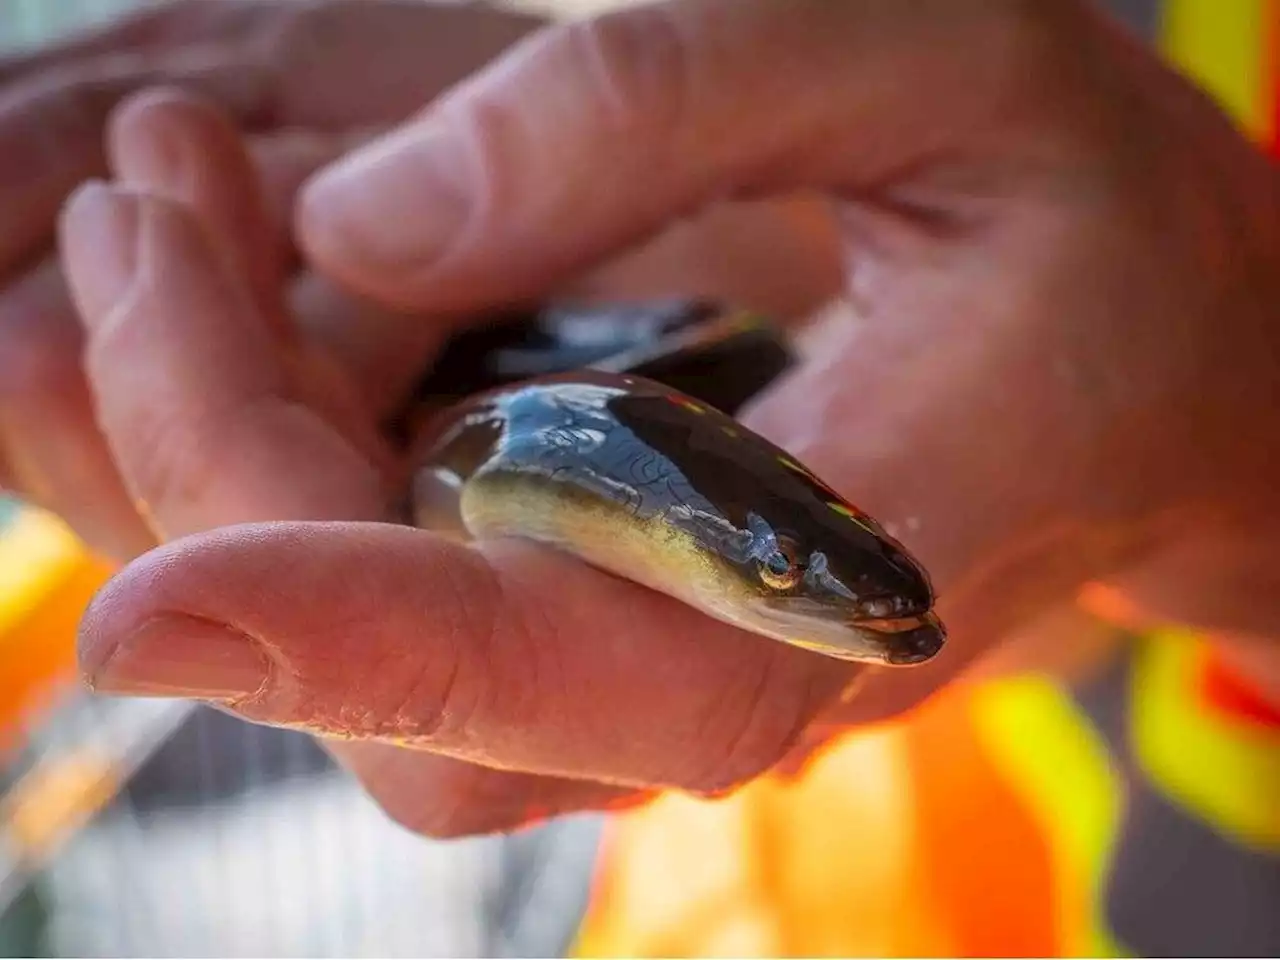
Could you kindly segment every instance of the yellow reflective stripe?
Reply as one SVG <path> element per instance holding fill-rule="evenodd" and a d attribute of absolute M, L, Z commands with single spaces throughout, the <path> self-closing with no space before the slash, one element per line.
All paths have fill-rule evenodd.
<path fill-rule="evenodd" d="M 1061 954 L 1069 956 L 1128 956 L 1105 928 L 1101 885 L 1120 824 L 1122 787 L 1105 742 L 1064 689 L 1042 676 L 1021 676 L 993 681 L 976 689 L 973 702 L 975 726 L 993 761 L 1026 803 L 1045 835 L 1054 867 L 1056 904 Z"/>
<path fill-rule="evenodd" d="M 1135 759 L 1154 787 L 1223 834 L 1248 847 L 1280 854 L 1280 734 L 1274 729 L 1237 724 L 1200 706 L 1194 685 L 1201 656 L 1205 653 L 1204 643 L 1191 633 L 1169 631 L 1151 635 L 1141 646 L 1132 679 L 1131 734 Z"/>
<path fill-rule="evenodd" d="M 0 748 L 19 732 L 26 712 L 41 703 L 58 683 L 74 677 L 76 632 L 80 615 L 88 601 L 110 574 L 110 567 L 86 551 L 69 529 L 51 515 L 25 508 L 0 533 Z"/>
<path fill-rule="evenodd" d="M 9 631 L 46 600 L 51 593 L 86 562 L 86 553 L 70 530 L 50 515 L 40 511 L 24 508 L 0 532 L 0 650 Z"/>
<path fill-rule="evenodd" d="M 1165 0 L 1161 29 L 1161 45 L 1167 57 L 1202 87 L 1251 135 L 1260 139 L 1268 139 L 1272 133 L 1267 71 L 1268 17 L 1274 15 L 1273 0 Z"/>
<path fill-rule="evenodd" d="M 846 735 L 812 759 L 799 780 L 781 774 L 764 777 L 726 797 L 710 801 L 671 793 L 619 816 L 606 828 L 606 847 L 570 957 L 754 956 L 946 956 L 948 940 L 928 895 L 915 882 L 918 859 L 907 739 L 899 726 L 889 725 Z"/>

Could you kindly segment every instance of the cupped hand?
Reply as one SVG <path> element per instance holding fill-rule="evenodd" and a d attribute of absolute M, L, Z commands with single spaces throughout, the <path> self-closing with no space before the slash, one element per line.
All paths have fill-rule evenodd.
<path fill-rule="evenodd" d="M 192 91 L 227 113 L 246 137 L 272 222 L 288 223 L 297 186 L 317 167 L 418 109 L 543 22 L 531 15 L 470 3 L 426 3 L 419 0 L 180 0 L 94 30 L 51 48 L 0 62 L 0 486 L 57 513 L 93 548 L 116 559 L 129 559 L 157 543 L 118 472 L 97 423 L 81 364 L 82 338 L 53 248 L 57 211 L 77 183 L 107 171 L 104 130 L 115 105 L 141 89 L 160 84 Z M 740 239 L 742 217 L 765 224 L 711 259 L 687 256 L 690 230 L 667 237 L 640 256 L 576 281 L 584 295 L 603 285 L 618 294 L 638 289 L 655 270 L 667 283 L 714 292 L 726 289 L 767 309 L 799 313 L 838 282 L 828 226 L 792 204 L 718 215 L 691 231 Z M 421 356 L 406 365 L 397 344 L 375 334 L 391 311 L 341 290 L 298 262 L 288 230 L 275 228 L 276 248 L 258 248 L 261 259 L 285 265 L 287 290 L 300 336 L 325 349 L 350 371 L 368 402 L 384 412 L 397 403 Z M 767 246 L 752 237 L 772 234 L 794 247 L 796 265 L 786 282 L 770 281 L 756 268 Z M 156 145 L 150 166 L 181 165 L 182 135 L 181 130 Z M 423 325 L 436 338 L 442 328 Z"/>
<path fill-rule="evenodd" d="M 394 814 L 429 832 L 450 833 L 509 826 L 560 811 L 630 800 L 651 784 L 725 786 L 751 775 L 759 754 L 794 741 L 814 711 L 850 679 L 851 672 L 723 627 L 701 634 L 692 657 L 681 649 L 704 625 L 692 610 L 562 558 L 548 559 L 528 545 L 494 544 L 479 553 L 388 522 L 407 483 L 400 451 L 382 438 L 377 407 L 367 402 L 354 375 L 303 335 L 280 294 L 284 272 L 270 253 L 278 242 L 243 140 L 226 116 L 207 102 L 173 91 L 152 91 L 131 99 L 111 118 L 109 142 L 114 184 L 89 183 L 70 202 L 62 229 L 63 260 L 85 335 L 85 368 L 97 419 L 113 461 L 156 540 L 183 554 L 183 536 L 217 527 L 228 531 L 228 548 L 270 531 L 259 566 L 236 563 L 238 584 L 205 584 L 230 596 L 249 583 L 334 597 L 340 583 L 355 587 L 363 613 L 339 603 L 275 604 L 262 594 L 252 605 L 261 615 L 286 617 L 283 623 L 241 621 L 219 637 L 213 659 L 174 657 L 167 640 L 174 628 L 218 629 L 200 612 L 174 610 L 175 622 L 148 616 L 145 637 L 123 649 L 86 650 L 86 667 L 99 691 L 201 698 L 252 719 L 306 729 L 324 738 Z M 593 741 L 587 732 L 618 722 L 621 709 L 638 716 L 670 692 L 663 724 L 682 741 L 701 737 L 718 746 L 706 756 L 670 755 L 666 737 L 630 734 L 624 749 Z M 252 638 L 293 630 L 310 638 L 304 648 L 271 650 Z M 766 679 L 790 706 L 756 716 L 752 702 Z M 376 642 L 349 627 L 381 609 L 386 630 Z M 412 596 L 414 625 L 396 616 L 388 600 Z M 597 637 L 597 657 L 582 659 L 575 653 L 584 635 Z M 291 520 L 313 522 L 247 528 L 228 524 Z M 300 580 L 269 586 L 293 567 Z M 524 743 L 502 731 L 526 728 Z M 495 774 L 493 765 L 527 770 Z M 650 641 L 665 636 L 666 655 Z"/>
<path fill-rule="evenodd" d="M 1071 3 L 918 4 L 684 0 L 547 30 L 389 136 L 320 176 L 304 191 L 298 228 L 313 260 L 348 287 L 400 309 L 453 318 L 542 293 L 717 199 L 820 190 L 838 211 L 845 244 L 849 310 L 814 331 L 803 366 L 761 400 L 747 419 L 896 531 L 932 572 L 952 641 L 930 665 L 865 673 L 847 704 L 851 668 L 711 623 L 673 602 L 528 545 L 506 542 L 458 548 L 424 531 L 347 519 L 379 516 L 383 474 L 353 431 L 302 391 L 268 333 L 277 323 L 225 252 L 246 241 L 201 228 L 200 206 L 152 179 L 82 193 L 64 222 L 65 258 L 89 335 L 90 380 L 116 460 L 169 536 L 190 535 L 135 562 L 106 588 L 86 619 L 81 652 L 86 673 L 102 691 L 196 696 L 250 719 L 311 730 L 328 739 L 394 816 L 441 835 L 510 826 L 537 815 L 627 801 L 657 786 L 712 792 L 742 782 L 787 757 L 815 721 L 867 722 L 907 709 L 975 663 L 996 641 L 1105 578 L 1161 615 L 1258 638 L 1275 657 L 1275 559 L 1267 503 L 1277 476 L 1266 439 L 1275 433 L 1277 259 L 1276 174 L 1209 104 L 1087 8 Z M 422 318 L 380 327 L 381 342 L 422 354 Z M 145 389 L 127 375 L 145 360 L 152 380 Z M 218 528 L 219 524 L 262 519 L 310 521 Z"/>
<path fill-rule="evenodd" d="M 295 189 L 308 173 L 372 130 L 403 119 L 426 101 L 539 24 L 531 17 L 471 6 L 383 3 L 184 0 L 98 28 L 48 49 L 0 61 L 0 485 L 60 514 L 92 548 L 125 560 L 156 544 L 120 478 L 96 423 L 80 362 L 82 339 L 53 249 L 57 211 L 78 182 L 105 172 L 104 127 L 112 108 L 129 94 L 155 84 L 180 85 L 220 104 L 251 137 L 255 162 L 276 219 L 288 220 Z M 297 277 L 296 288 L 318 340 L 375 310 L 311 278 Z M 292 258 L 287 231 L 275 230 L 283 248 L 261 251 L 272 258 Z"/>

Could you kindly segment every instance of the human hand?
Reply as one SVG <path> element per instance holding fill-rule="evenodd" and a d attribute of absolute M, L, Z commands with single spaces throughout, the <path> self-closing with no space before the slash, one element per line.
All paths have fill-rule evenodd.
<path fill-rule="evenodd" d="M 247 137 L 279 246 L 259 253 L 284 264 L 293 316 L 303 339 L 328 351 L 350 371 L 370 404 L 384 412 L 394 406 L 415 368 L 398 365 L 403 353 L 380 350 L 376 330 L 390 311 L 339 290 L 298 262 L 287 225 L 297 186 L 318 166 L 407 115 L 543 22 L 536 17 L 474 4 L 437 4 L 400 0 L 298 2 L 294 0 L 189 0 L 147 11 L 29 56 L 0 61 L 0 485 L 61 515 L 91 547 L 118 560 L 128 559 L 156 544 L 115 466 L 94 417 L 81 365 L 82 339 L 52 247 L 56 213 L 69 192 L 82 180 L 106 172 L 103 129 L 115 104 L 133 92 L 158 83 L 195 91 L 230 114 Z M 666 238 L 642 254 L 575 280 L 584 296 L 604 288 L 616 295 L 645 288 L 648 275 L 661 274 L 664 283 L 713 293 L 726 289 L 764 309 L 800 313 L 839 282 L 832 255 L 814 255 L 818 244 L 831 244 L 823 223 L 792 205 L 715 216 Z M 725 237 L 754 237 L 791 234 L 797 266 L 787 283 L 774 280 L 757 268 L 767 244 L 741 239 L 713 259 L 687 256 L 691 247 L 725 250 Z M 743 216 L 766 224 L 763 230 L 741 230 Z M 712 236 L 710 244 L 693 244 L 696 235 Z"/>
<path fill-rule="evenodd" d="M 81 180 L 106 172 L 103 132 L 107 117 L 120 99 L 152 84 L 171 84 L 198 91 L 229 112 L 252 137 L 253 155 L 276 221 L 288 222 L 295 188 L 310 172 L 373 130 L 407 117 L 424 102 L 540 24 L 532 17 L 472 6 L 392 2 L 373 3 L 189 0 L 146 11 L 33 54 L 0 61 L 0 485 L 62 515 L 91 547 L 126 560 L 156 543 L 131 502 L 96 424 L 80 363 L 82 340 L 53 250 L 56 215 L 67 195 Z M 303 273 L 294 281 L 294 295 L 308 304 L 302 317 L 321 344 L 352 322 L 379 312 Z M 275 230 L 282 247 L 262 254 L 288 261 L 293 257 L 287 231 Z"/>
<path fill-rule="evenodd" d="M 86 362 L 96 413 L 115 462 L 160 541 L 236 521 L 347 518 L 382 519 L 406 482 L 399 453 L 379 435 L 377 407 L 366 402 L 350 370 L 325 362 L 283 307 L 273 222 L 256 195 L 251 158 L 229 119 L 205 102 L 163 89 L 138 95 L 116 112 L 110 125 L 109 152 L 122 196 L 141 220 L 138 253 L 93 203 L 102 188 L 91 188 L 72 206 L 64 234 L 69 278 L 87 328 Z M 333 748 L 395 812 L 396 798 L 413 799 L 433 784 L 442 804 L 432 809 L 414 803 L 413 820 L 447 814 L 453 830 L 468 829 L 458 813 L 475 809 L 474 828 L 515 823 L 569 805 L 595 805 L 634 795 L 607 785 L 574 783 L 566 793 L 554 777 L 494 777 L 485 768 L 413 753 L 409 762 L 388 762 L 378 744 L 335 744 Z M 673 238 L 585 278 L 603 297 L 611 284 L 643 283 L 685 239 Z M 178 676 L 193 674 L 181 665 L 177 675 L 143 681 L 149 692 L 201 696 Z M 774 211 L 743 211 L 755 222 L 788 222 L 787 204 Z M 580 619 L 614 596 L 615 590 L 587 586 L 594 598 Z M 696 225 L 691 232 L 717 232 L 734 217 Z M 330 735 L 334 729 L 320 719 L 294 723 Z M 380 331 L 356 328 L 351 334 L 375 339 Z M 487 799 L 454 807 L 459 797 Z M 672 623 L 690 622 L 682 608 Z M 319 690 L 310 682 L 304 698 Z"/>
<path fill-rule="evenodd" d="M 100 690 L 197 696 L 249 718 L 350 740 L 336 748 L 393 815 L 431 834 L 509 827 L 533 815 L 605 805 L 655 787 L 722 789 L 777 764 L 815 721 L 869 722 L 910 707 L 976 662 L 996 641 L 1098 578 L 1142 586 L 1156 612 L 1273 637 L 1275 590 L 1244 589 L 1265 565 L 1177 571 L 1167 560 L 1224 537 L 1243 537 L 1250 559 L 1269 557 L 1275 540 L 1252 524 L 1275 475 L 1261 443 L 1276 426 L 1262 417 L 1275 373 L 1275 174 L 1203 100 L 1090 14 L 1066 4 L 910 5 L 708 1 L 647 8 L 549 31 L 391 137 L 311 184 L 299 220 L 309 252 L 336 278 L 385 302 L 448 318 L 546 290 L 716 196 L 822 188 L 838 203 L 849 249 L 851 316 L 816 331 L 806 363 L 747 418 L 896 530 L 933 573 L 952 642 L 931 664 L 870 674 L 852 703 L 838 704 L 852 669 L 709 622 L 665 599 L 520 543 L 455 547 L 425 532 L 376 524 L 298 523 L 228 528 L 189 537 L 135 562 L 105 590 L 84 625 L 83 666 Z M 99 358 L 92 382 L 119 460 L 174 535 L 240 519 L 366 517 L 380 509 L 368 461 L 303 404 L 262 344 L 263 311 L 250 309 L 246 280 L 213 270 L 217 257 L 193 241 L 191 214 L 151 197 L 96 191 L 67 213 L 66 260 Z M 145 346 L 169 399 L 158 411 L 189 439 L 157 470 L 149 405 L 115 371 Z M 131 246 L 140 234 L 137 260 L 94 273 L 92 250 Z M 379 334 L 419 350 L 422 322 Z M 94 244 L 118 207 L 125 230 Z"/>

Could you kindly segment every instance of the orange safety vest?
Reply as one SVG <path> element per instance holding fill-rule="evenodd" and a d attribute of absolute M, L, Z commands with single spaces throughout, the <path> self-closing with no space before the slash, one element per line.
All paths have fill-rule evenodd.
<path fill-rule="evenodd" d="M 716 802 L 672 795 L 612 823 L 576 952 L 580 956 L 983 956 L 1278 955 L 1280 947 L 1280 710 L 1219 663 L 1207 642 L 1183 633 L 1155 633 L 1120 642 L 1101 670 L 1076 685 L 1035 672 L 982 682 L 942 696 L 902 723 L 846 737 L 828 748 L 797 780 L 774 775 Z"/>
<path fill-rule="evenodd" d="M 111 566 L 88 553 L 70 530 L 50 514 L 0 501 L 0 656 L 0 767 L 6 751 L 21 745 L 28 724 L 62 690 L 76 682 L 75 644 L 78 622 L 91 597 L 108 578 Z"/>

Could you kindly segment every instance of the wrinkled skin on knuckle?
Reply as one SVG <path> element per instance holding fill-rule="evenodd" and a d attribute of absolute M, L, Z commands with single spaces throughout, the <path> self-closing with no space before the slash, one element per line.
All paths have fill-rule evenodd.
<path fill-rule="evenodd" d="M 144 405 L 133 409 L 127 429 L 131 454 L 124 470 L 130 492 L 144 501 L 155 516 L 171 515 L 173 508 L 207 500 L 211 489 L 219 482 L 228 450 L 236 449 L 234 442 L 228 443 L 235 431 L 226 415 L 205 418 L 206 422 L 193 422 L 192 418 L 174 410 Z M 124 435 L 124 429 L 107 429 L 108 437 Z"/>
<path fill-rule="evenodd" d="M 322 659 L 298 663 L 299 690 L 338 691 L 342 693 L 312 699 L 332 705 L 317 712 L 314 704 L 306 707 L 315 723 L 348 737 L 428 748 L 438 741 L 456 742 L 470 727 L 489 691 L 490 642 L 499 605 L 492 579 L 482 565 L 456 549 L 441 553 L 439 561 L 406 573 L 406 587 L 425 596 L 418 612 L 409 606 L 390 615 L 374 601 L 363 603 L 359 598 L 381 596 L 375 585 L 360 590 L 357 574 L 337 572 L 335 586 L 352 598 L 344 607 L 343 619 L 328 630 L 340 648 Z"/>
<path fill-rule="evenodd" d="M 327 569 L 316 568 L 313 584 L 316 594 L 342 599 L 327 606 L 327 617 L 311 626 L 308 645 L 275 644 L 268 635 L 262 641 L 265 677 L 259 686 L 225 706 L 243 719 L 316 734 L 362 752 L 359 772 L 380 767 L 367 758 L 414 754 L 409 745 L 428 746 L 435 733 L 451 721 L 466 722 L 466 712 L 453 692 L 460 677 L 471 677 L 455 650 L 422 639 L 423 623 L 435 630 L 435 623 L 425 611 L 419 621 L 402 610 L 387 611 L 384 592 L 375 584 L 361 583 L 365 573 L 356 565 L 341 564 Z M 149 589 L 162 598 L 165 584 L 158 577 Z"/>
<path fill-rule="evenodd" d="M 783 760 L 801 742 L 805 731 L 839 687 L 831 682 L 833 675 L 844 675 L 843 667 L 830 674 L 824 670 L 825 664 L 801 662 L 805 658 L 817 659 L 815 655 L 792 650 L 783 650 L 764 658 L 727 681 L 723 690 L 708 704 L 700 743 L 688 753 L 688 765 L 678 776 L 683 785 L 699 793 L 713 796 L 728 793 L 750 782 Z"/>
<path fill-rule="evenodd" d="M 434 652 L 422 665 L 420 679 L 405 695 L 398 715 L 408 735 L 429 743 L 434 737 L 445 736 L 454 739 L 471 727 L 471 718 L 483 712 L 483 699 L 494 694 L 491 679 L 495 661 L 494 642 L 503 601 L 501 583 L 483 559 L 470 550 L 445 551 L 432 569 L 425 571 L 425 582 L 430 583 L 432 600 L 429 609 L 423 609 L 422 629 L 430 629 Z"/>
<path fill-rule="evenodd" d="M 681 119 L 687 112 L 687 100 L 693 96 L 694 58 L 690 37 L 673 10 L 665 6 L 652 6 L 606 14 L 594 19 L 575 22 L 565 27 L 558 43 L 547 53 L 550 59 L 560 58 L 580 69 L 579 88 L 591 92 L 596 128 L 622 138 L 637 138 L 652 144 L 673 143 L 679 139 Z"/>

